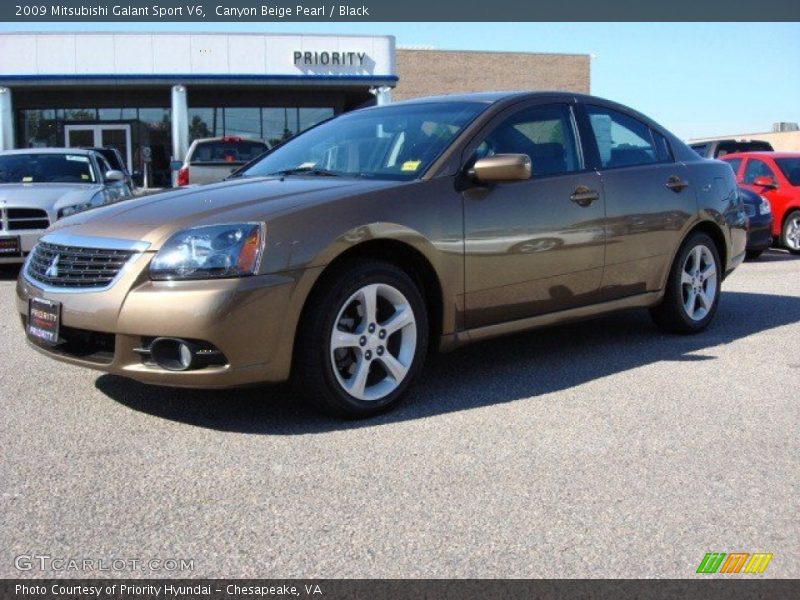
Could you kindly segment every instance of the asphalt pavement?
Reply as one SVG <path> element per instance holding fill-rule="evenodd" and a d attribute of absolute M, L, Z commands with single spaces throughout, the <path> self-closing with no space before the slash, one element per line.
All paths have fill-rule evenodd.
<path fill-rule="evenodd" d="M 353 423 L 323 418 L 299 404 L 285 386 L 223 392 L 175 390 L 153 387 L 55 362 L 28 348 L 13 303 L 15 271 L 5 268 L 0 275 L 0 515 L 0 577 L 105 576 L 294 577 L 692 577 L 705 552 L 773 552 L 764 577 L 800 577 L 800 258 L 772 250 L 756 263 L 746 263 L 725 282 L 716 322 L 703 335 L 680 337 L 659 333 L 643 310 L 491 341 L 431 359 L 407 403 L 384 417 Z M 51 570 L 56 559 L 87 559 L 108 568 L 112 561 L 193 560 L 189 572 L 137 569 L 97 571 Z"/>

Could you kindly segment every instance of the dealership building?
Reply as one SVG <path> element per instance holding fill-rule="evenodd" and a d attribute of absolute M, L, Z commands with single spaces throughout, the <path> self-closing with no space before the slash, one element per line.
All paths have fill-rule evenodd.
<path fill-rule="evenodd" d="M 258 138 L 274 144 L 327 118 L 361 106 L 424 95 L 491 89 L 563 89 L 589 93 L 590 59 L 585 55 L 435 51 L 423 49 L 396 49 L 394 36 L 160 33 L 7 33 L 0 34 L 0 149 L 32 147 L 117 146 L 134 174 L 147 170 L 152 185 L 169 185 L 171 160 L 183 158 L 189 143 L 195 138 L 225 135 Z"/>

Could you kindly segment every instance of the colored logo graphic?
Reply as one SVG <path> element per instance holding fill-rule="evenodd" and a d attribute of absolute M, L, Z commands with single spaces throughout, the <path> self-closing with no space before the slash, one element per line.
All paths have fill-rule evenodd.
<path fill-rule="evenodd" d="M 720 573 L 731 574 L 743 572 L 744 573 L 759 574 L 764 572 L 773 556 L 773 553 L 755 553 L 751 554 L 747 553 L 706 553 L 696 572 L 706 574 Z"/>

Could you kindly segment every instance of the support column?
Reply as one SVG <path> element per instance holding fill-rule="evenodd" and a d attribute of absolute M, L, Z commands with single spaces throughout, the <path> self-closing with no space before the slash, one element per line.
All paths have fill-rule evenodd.
<path fill-rule="evenodd" d="M 0 87 L 0 150 L 10 150 L 14 148 L 15 139 L 14 132 L 14 122 L 12 104 L 12 94 L 10 89 L 6 87 Z"/>
<path fill-rule="evenodd" d="M 183 162 L 187 154 L 189 143 L 189 132 L 188 109 L 187 91 L 185 86 L 181 85 L 172 86 L 171 100 L 172 134 L 172 161 L 178 161 Z M 173 188 L 176 184 L 177 170 L 173 170 L 171 174 Z"/>
<path fill-rule="evenodd" d="M 392 88 L 388 86 L 372 87 L 369 92 L 376 96 L 376 104 L 379 106 L 389 104 L 391 101 L 391 92 Z"/>

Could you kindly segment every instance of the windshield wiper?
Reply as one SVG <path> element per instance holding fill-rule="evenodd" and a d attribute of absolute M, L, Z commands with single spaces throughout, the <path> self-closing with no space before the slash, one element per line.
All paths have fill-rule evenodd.
<path fill-rule="evenodd" d="M 313 167 L 297 167 L 295 168 L 283 170 L 268 174 L 271 176 L 302 175 L 324 176 L 339 177 L 343 176 L 340 173 L 324 169 Z"/>

